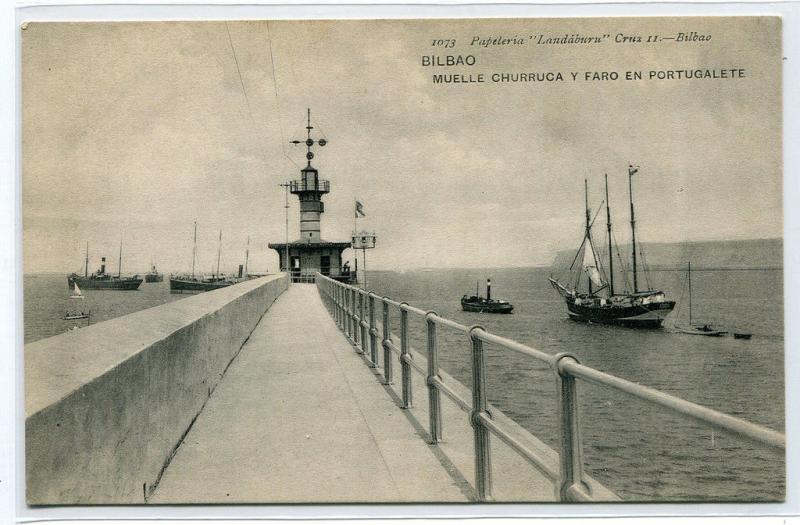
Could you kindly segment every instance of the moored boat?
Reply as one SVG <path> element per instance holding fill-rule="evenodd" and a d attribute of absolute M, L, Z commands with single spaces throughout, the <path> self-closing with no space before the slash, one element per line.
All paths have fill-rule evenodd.
<path fill-rule="evenodd" d="M 235 280 L 226 277 L 219 274 L 219 269 L 221 250 L 221 242 L 222 232 L 220 231 L 219 238 L 220 242 L 218 251 L 216 272 L 210 277 L 199 276 L 195 276 L 196 250 L 197 224 L 195 220 L 194 225 L 192 268 L 192 273 L 188 275 L 178 275 L 170 276 L 170 292 L 175 293 L 205 292 L 229 286 L 235 284 Z"/>
<path fill-rule="evenodd" d="M 78 313 L 71 313 L 67 312 L 62 318 L 64 320 L 70 320 L 87 319 L 90 317 L 90 313 L 86 313 L 82 312 Z"/>
<path fill-rule="evenodd" d="M 68 286 L 72 288 L 77 285 L 84 289 L 111 290 L 134 290 L 138 289 L 143 280 L 136 275 L 123 277 L 121 274 L 122 258 L 122 244 L 120 244 L 120 252 L 118 270 L 117 276 L 106 273 L 106 258 L 102 256 L 100 268 L 92 274 L 88 274 L 88 242 L 87 244 L 86 251 L 84 276 L 73 273 L 67 276 Z"/>
<path fill-rule="evenodd" d="M 688 292 L 689 298 L 688 321 L 688 325 L 677 325 L 673 328 L 677 331 L 684 334 L 714 337 L 719 337 L 727 334 L 727 331 L 716 329 L 707 324 L 703 324 L 702 326 L 694 325 L 692 318 L 693 313 L 692 304 L 692 292 L 691 269 L 691 262 L 689 262 L 687 268 Z"/>
<path fill-rule="evenodd" d="M 158 272 L 155 264 L 152 264 L 150 272 L 146 273 L 144 276 L 144 281 L 149 283 L 158 282 L 163 282 L 164 276 L 163 274 Z"/>
<path fill-rule="evenodd" d="M 608 244 L 608 256 L 609 272 L 606 278 L 594 248 L 592 236 L 592 218 L 588 203 L 588 182 L 585 181 L 585 205 L 586 223 L 583 240 L 574 259 L 570 271 L 580 259 L 579 268 L 571 285 L 566 285 L 553 278 L 549 279 L 552 286 L 564 298 L 570 319 L 583 322 L 617 325 L 638 328 L 659 328 L 675 306 L 675 302 L 667 299 L 664 292 L 656 289 L 640 290 L 638 281 L 637 252 L 634 208 L 632 190 L 632 177 L 639 169 L 629 165 L 628 174 L 629 178 L 632 244 L 633 292 L 626 291 L 621 294 L 615 292 L 614 285 L 611 214 L 608 199 L 608 184 L 606 175 L 606 205 Z M 581 290 L 585 273 L 585 291 Z"/>
<path fill-rule="evenodd" d="M 513 311 L 513 305 L 506 301 L 502 300 L 496 300 L 491 298 L 491 280 L 487 278 L 487 286 L 486 297 L 481 297 L 478 290 L 478 286 L 476 283 L 476 294 L 473 296 L 464 295 L 461 299 L 461 305 L 463 311 L 482 313 L 493 313 L 508 314 Z"/>

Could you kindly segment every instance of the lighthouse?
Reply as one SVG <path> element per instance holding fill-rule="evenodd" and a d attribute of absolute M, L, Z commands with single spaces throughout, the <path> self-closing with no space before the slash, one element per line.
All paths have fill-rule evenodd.
<path fill-rule="evenodd" d="M 320 178 L 319 171 L 312 164 L 315 146 L 324 147 L 327 143 L 326 138 L 312 139 L 311 112 L 308 108 L 307 117 L 307 136 L 305 141 L 295 140 L 290 142 L 296 145 L 305 144 L 307 151 L 306 155 L 307 165 L 300 170 L 300 178 L 281 184 L 286 188 L 287 194 L 286 208 L 288 208 L 288 193 L 297 196 L 300 206 L 299 226 L 300 236 L 296 241 L 280 243 L 269 243 L 269 247 L 279 253 L 281 271 L 289 271 L 293 282 L 313 282 L 317 272 L 341 281 L 350 282 L 355 276 L 346 265 L 342 264 L 342 252 L 351 246 L 351 242 L 325 241 L 321 235 L 321 216 L 324 211 L 323 196 L 330 192 L 330 182 Z M 288 215 L 287 217 L 287 242 L 288 240 Z"/>

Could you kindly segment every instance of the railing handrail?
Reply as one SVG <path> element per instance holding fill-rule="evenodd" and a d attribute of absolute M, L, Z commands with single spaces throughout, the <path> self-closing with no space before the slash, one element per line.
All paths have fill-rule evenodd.
<path fill-rule="evenodd" d="M 409 352 L 407 328 L 407 314 L 412 313 L 423 318 L 428 325 L 428 359 L 435 363 L 427 369 L 432 439 L 435 444 L 440 438 L 438 395 L 440 391 L 454 401 L 462 410 L 469 411 L 475 433 L 476 489 L 481 500 L 491 500 L 491 470 L 489 457 L 488 434 L 493 433 L 552 479 L 560 478 L 559 497 L 573 501 L 592 500 L 584 482 L 575 379 L 606 387 L 668 409 L 713 427 L 770 447 L 785 451 L 786 441 L 784 434 L 769 428 L 612 375 L 581 364 L 576 356 L 566 353 L 552 355 L 505 337 L 494 334 L 479 326 L 468 327 L 432 312 L 381 296 L 363 288 L 343 283 L 318 274 L 316 283 L 337 286 L 340 292 L 325 292 L 333 301 L 335 318 L 366 355 L 366 332 L 377 335 L 377 329 L 365 319 L 364 308 L 366 298 L 370 301 L 369 321 L 374 319 L 374 301 L 381 301 L 383 310 L 384 379 L 392 383 L 390 352 L 398 353 L 403 370 L 402 387 L 404 406 L 410 406 L 410 369 L 415 369 L 425 375 L 426 371 L 413 361 Z M 561 451 L 560 472 L 554 472 L 546 467 L 487 413 L 484 388 L 483 342 L 495 344 L 507 350 L 531 357 L 545 364 L 555 372 L 559 386 L 561 425 Z M 473 352 L 472 375 L 473 379 L 473 399 L 472 405 L 441 381 L 436 354 L 436 326 L 445 326 L 468 335 Z M 400 347 L 391 341 L 387 322 L 389 305 L 401 312 Z M 371 338 L 372 351 L 371 364 L 376 367 L 375 339 Z"/>
<path fill-rule="evenodd" d="M 290 192 L 301 191 L 308 191 L 329 192 L 330 188 L 330 184 L 329 180 L 319 179 L 316 181 L 309 181 L 300 179 L 290 181 Z"/>

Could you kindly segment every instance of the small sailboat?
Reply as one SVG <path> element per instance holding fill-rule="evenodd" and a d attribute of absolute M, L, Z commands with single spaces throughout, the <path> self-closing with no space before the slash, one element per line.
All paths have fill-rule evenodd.
<path fill-rule="evenodd" d="M 675 325 L 675 330 L 681 333 L 692 335 L 698 335 L 714 337 L 718 337 L 726 335 L 729 332 L 716 329 L 707 324 L 701 326 L 692 324 L 692 295 L 691 272 L 691 264 L 689 261 L 687 271 L 689 302 L 689 320 L 688 325 Z"/>
<path fill-rule="evenodd" d="M 84 299 L 84 296 L 78 286 L 77 282 L 73 282 L 74 286 L 72 295 L 70 295 L 71 300 L 72 299 Z"/>

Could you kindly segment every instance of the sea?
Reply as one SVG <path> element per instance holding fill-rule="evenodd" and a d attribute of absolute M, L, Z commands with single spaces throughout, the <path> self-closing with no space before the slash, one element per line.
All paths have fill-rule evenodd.
<path fill-rule="evenodd" d="M 68 287 L 66 273 L 41 273 L 23 275 L 24 325 L 24 340 L 26 344 L 43 338 L 60 334 L 76 327 L 82 327 L 132 313 L 137 311 L 180 299 L 189 295 L 170 293 L 168 278 L 159 283 L 142 283 L 137 291 L 105 290 L 82 290 L 85 299 L 70 299 L 72 290 Z M 66 321 L 62 319 L 66 312 L 74 313 L 79 312 L 89 313 L 88 319 Z"/>
<path fill-rule="evenodd" d="M 734 332 L 751 333 L 751 340 L 683 335 L 669 327 L 676 322 L 687 322 L 686 274 L 679 271 L 652 271 L 647 278 L 679 303 L 663 330 L 645 330 L 578 323 L 568 319 L 565 304 L 548 282 L 552 268 L 518 268 L 510 269 L 435 269 L 400 272 L 369 271 L 368 287 L 378 293 L 468 325 L 481 325 L 490 331 L 521 342 L 548 353 L 573 352 L 585 365 L 784 432 L 784 363 L 783 284 L 782 270 L 692 270 L 693 320 Z M 628 501 L 779 501 L 785 498 L 785 463 L 782 454 L 608 389 L 579 382 L 580 415 L 585 471 Z M 86 291 L 82 306 L 69 299 L 65 275 L 25 275 L 24 280 L 25 343 L 62 333 L 86 320 L 67 322 L 59 319 L 66 309 L 91 309 L 93 323 L 186 297 L 169 293 L 168 283 L 143 283 L 139 291 Z M 531 358 L 487 344 L 487 383 L 490 402 L 551 447 L 558 449 L 558 418 L 555 377 L 547 367 Z M 464 334 L 440 327 L 438 339 L 441 367 L 466 385 L 471 385 L 469 342 Z M 462 295 L 475 293 L 476 284 L 484 295 L 486 278 L 492 278 L 492 297 L 511 301 L 515 310 L 510 316 L 462 312 L 459 301 Z M 411 346 L 424 354 L 426 349 L 424 320 L 409 315 Z M 399 334 L 399 316 L 394 313 L 389 324 Z"/>

